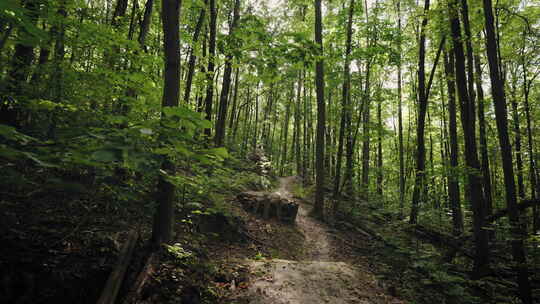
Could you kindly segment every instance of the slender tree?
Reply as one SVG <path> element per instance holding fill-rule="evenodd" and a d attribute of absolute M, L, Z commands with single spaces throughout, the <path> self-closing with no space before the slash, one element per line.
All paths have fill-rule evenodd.
<path fill-rule="evenodd" d="M 467 177 L 468 177 L 467 190 L 469 194 L 473 211 L 473 223 L 475 243 L 474 273 L 474 277 L 478 278 L 487 273 L 489 266 L 489 251 L 487 230 L 484 229 L 485 223 L 485 207 L 483 195 L 481 178 L 478 174 L 480 168 L 477 154 L 475 130 L 474 125 L 474 112 L 470 109 L 474 108 L 473 101 L 470 96 L 468 90 L 465 63 L 465 55 L 462 42 L 461 27 L 457 9 L 457 4 L 455 0 L 448 3 L 449 9 L 450 22 L 455 60 L 455 68 L 456 82 L 461 114 L 461 120 L 463 128 L 465 147 L 465 162 L 468 168 Z"/>
<path fill-rule="evenodd" d="M 162 22 L 164 37 L 165 71 L 164 76 L 164 84 L 162 104 L 162 108 L 178 106 L 180 94 L 180 50 L 179 27 L 179 18 L 181 2 L 177 0 L 162 0 Z M 161 174 L 157 186 L 157 209 L 154 218 L 154 222 L 152 234 L 152 239 L 154 244 L 169 243 L 172 241 L 172 230 L 174 209 L 173 205 L 175 196 L 175 186 Z M 175 175 L 175 166 L 172 160 L 166 157 L 161 166 L 161 170 L 165 171 L 168 175 Z M 167 118 L 164 114 L 161 119 Z"/>
<path fill-rule="evenodd" d="M 187 73 L 185 89 L 184 94 L 184 103 L 189 103 L 190 98 L 193 79 L 195 69 L 195 65 L 197 58 L 195 46 L 197 45 L 204 22 L 206 14 L 206 7 L 208 3 L 208 0 L 204 1 L 205 6 L 201 8 L 195 28 L 193 35 L 192 44 L 189 55 L 188 69 Z"/>
<path fill-rule="evenodd" d="M 209 9 L 210 13 L 209 26 L 209 44 L 208 65 L 206 77 L 206 87 L 205 110 L 205 118 L 210 121 L 212 117 L 212 108 L 214 92 L 214 83 L 216 44 L 217 18 L 216 0 L 208 0 Z M 211 130 L 208 127 L 205 131 L 205 134 L 208 138 L 211 134 Z"/>
<path fill-rule="evenodd" d="M 315 75 L 317 103 L 317 122 L 315 171 L 316 175 L 315 203 L 313 211 L 314 215 L 320 218 L 323 218 L 324 198 L 324 185 L 325 181 L 324 158 L 324 143 L 326 116 L 325 110 L 324 89 L 324 62 L 322 58 L 324 53 L 323 51 L 322 28 L 322 21 L 321 0 L 315 0 L 315 43 L 317 44 L 319 56 L 316 62 Z"/>
<path fill-rule="evenodd" d="M 338 149 L 336 159 L 336 161 L 334 191 L 334 196 L 338 195 L 340 189 L 341 175 L 341 170 L 344 147 L 345 136 L 345 132 L 350 133 L 350 111 L 351 113 L 350 104 L 350 55 L 352 47 L 352 27 L 355 2 L 354 0 L 350 0 L 348 14 L 347 31 L 345 49 L 345 58 L 343 75 L 342 100 L 342 106 L 338 144 Z M 336 199 L 334 205 L 334 214 L 339 207 L 339 200 Z"/>
<path fill-rule="evenodd" d="M 453 51 L 448 54 L 445 51 L 445 71 L 448 94 L 449 131 L 450 149 L 450 171 L 448 179 L 448 187 L 449 203 L 452 211 L 453 227 L 453 231 L 456 236 L 463 232 L 463 220 L 461 207 L 459 183 L 458 180 L 458 156 L 459 154 L 458 147 L 456 109 L 455 87 L 454 74 L 454 56 Z"/>
<path fill-rule="evenodd" d="M 425 0 L 424 7 L 424 15 L 421 23 L 419 45 L 418 74 L 418 106 L 417 135 L 416 169 L 416 170 L 410 217 L 410 224 L 416 224 L 417 222 L 419 204 L 422 199 L 420 196 L 425 186 L 425 122 L 428 99 L 427 101 L 425 82 L 425 51 L 426 29 L 428 21 L 428 15 L 430 4 L 430 0 Z"/>
<path fill-rule="evenodd" d="M 219 103 L 219 108 L 217 120 L 216 119 L 215 136 L 214 140 L 216 146 L 222 146 L 224 142 L 226 127 L 226 119 L 227 115 L 228 99 L 231 81 L 232 69 L 232 62 L 233 58 L 232 51 L 229 49 L 226 56 L 224 72 L 221 93 Z M 233 18 L 232 22 L 230 26 L 229 35 L 229 48 L 233 47 L 234 41 L 234 32 L 238 22 L 239 17 L 240 5 L 240 0 L 235 0 L 234 4 L 233 13 Z"/>
<path fill-rule="evenodd" d="M 494 23 L 492 0 L 483 0 L 484 13 L 486 36 L 486 49 L 490 73 L 491 87 L 495 110 L 497 129 L 501 154 L 504 176 L 507 209 L 512 231 L 511 243 L 513 258 L 516 264 L 517 274 L 517 280 L 520 297 L 524 304 L 528 304 L 533 303 L 524 247 L 523 240 L 523 234 L 524 230 L 519 219 L 519 212 L 517 208 L 517 199 L 515 189 L 515 182 L 514 177 L 511 146 L 508 134 L 507 108 L 504 89 L 504 84 L 501 78 L 497 40 Z"/>

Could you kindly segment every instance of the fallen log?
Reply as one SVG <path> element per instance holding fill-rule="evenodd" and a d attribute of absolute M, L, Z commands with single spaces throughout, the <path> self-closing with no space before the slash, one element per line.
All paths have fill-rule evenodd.
<path fill-rule="evenodd" d="M 153 275 L 156 270 L 156 264 L 159 259 L 158 254 L 152 253 L 147 260 L 142 270 L 137 277 L 135 281 L 122 304 L 129 304 L 136 303 L 140 300 L 142 292 L 149 279 Z"/>
<path fill-rule="evenodd" d="M 413 234 L 418 238 L 425 240 L 433 244 L 436 244 L 443 247 L 449 248 L 462 254 L 462 255 L 471 259 L 474 259 L 474 255 L 466 250 L 463 245 L 470 236 L 465 236 L 458 238 L 439 232 L 417 224 L 405 230 Z"/>
<path fill-rule="evenodd" d="M 103 290 L 100 297 L 97 302 L 97 304 L 114 304 L 116 298 L 126 272 L 128 266 L 134 251 L 135 245 L 138 239 L 139 235 L 136 230 L 131 230 L 128 235 L 128 237 L 122 249 L 115 267 L 109 276 L 104 289 Z"/>
<path fill-rule="evenodd" d="M 522 212 L 528 208 L 536 205 L 540 205 L 540 199 L 535 199 L 537 200 L 526 200 L 516 205 L 519 212 Z M 489 216 L 485 219 L 486 223 L 491 223 L 507 215 L 508 213 L 508 209 L 506 208 L 501 210 L 500 210 L 493 214 L 493 215 Z"/>
<path fill-rule="evenodd" d="M 297 216 L 299 204 L 283 196 L 276 192 L 270 194 L 261 192 L 246 191 L 248 192 L 243 192 L 237 195 L 237 199 L 246 211 L 259 215 L 266 219 L 272 218 L 276 218 L 281 221 L 287 223 L 294 223 Z"/>

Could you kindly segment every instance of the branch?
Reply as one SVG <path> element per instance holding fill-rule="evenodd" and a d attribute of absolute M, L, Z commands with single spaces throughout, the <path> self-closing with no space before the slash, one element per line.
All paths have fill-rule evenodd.
<path fill-rule="evenodd" d="M 431 89 L 434 76 L 436 69 L 437 66 L 439 61 L 440 55 L 444 46 L 446 38 L 446 36 L 443 36 L 439 45 L 439 47 L 437 51 L 435 61 L 431 71 L 426 90 L 426 100 L 430 99 L 429 98 L 430 90 Z"/>

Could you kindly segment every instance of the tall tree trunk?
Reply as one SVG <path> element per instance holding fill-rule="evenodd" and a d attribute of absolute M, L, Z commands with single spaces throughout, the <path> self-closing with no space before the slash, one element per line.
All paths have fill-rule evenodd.
<path fill-rule="evenodd" d="M 59 24 L 53 27 L 53 35 L 55 39 L 54 52 L 54 68 L 52 77 L 53 81 L 52 80 L 53 85 L 51 86 L 52 90 L 51 94 L 52 98 L 58 102 L 62 102 L 64 98 L 64 71 L 63 67 L 65 55 L 65 23 L 67 16 L 66 0 L 62 0 L 57 11 L 57 15 L 60 21 Z M 57 118 L 57 111 L 53 111 L 50 116 L 50 123 L 48 133 L 49 138 L 54 138 L 56 134 Z"/>
<path fill-rule="evenodd" d="M 112 24 L 115 28 L 116 27 L 120 25 L 120 19 L 124 17 L 127 11 L 128 5 L 128 0 L 118 0 L 116 3 L 115 9 L 113 15 L 111 19 L 111 26 Z"/>
<path fill-rule="evenodd" d="M 336 160 L 334 192 L 334 196 L 338 197 L 340 182 L 341 184 L 341 168 L 343 155 L 345 135 L 346 128 L 350 134 L 350 125 L 348 124 L 351 110 L 350 107 L 350 57 L 352 41 L 352 19 L 353 19 L 355 0 L 350 0 L 347 27 L 347 32 L 343 78 L 342 99 L 342 106 L 339 135 L 338 148 Z M 339 199 L 336 199 L 333 206 L 335 215 L 339 207 Z"/>
<path fill-rule="evenodd" d="M 236 120 L 237 115 L 238 99 L 238 86 L 239 82 L 240 68 L 236 68 L 236 70 L 234 78 L 234 83 L 232 93 L 232 99 L 233 103 L 232 105 L 229 123 L 228 127 L 231 131 Z"/>
<path fill-rule="evenodd" d="M 382 140 L 383 136 L 382 135 L 383 131 L 382 112 L 382 98 L 380 95 L 380 87 L 379 90 L 377 108 L 377 113 L 378 129 L 377 136 L 378 134 L 377 153 L 377 178 L 376 182 L 377 186 L 377 193 L 382 199 L 383 193 L 383 157 Z"/>
<path fill-rule="evenodd" d="M 152 14 L 153 10 L 153 6 L 154 0 L 147 0 L 145 5 L 145 9 L 143 14 L 143 18 L 139 26 L 140 27 L 138 39 L 139 44 L 144 51 L 146 51 L 146 38 L 150 28 Z"/>
<path fill-rule="evenodd" d="M 287 165 L 288 161 L 287 162 L 288 144 L 288 135 L 290 119 L 291 104 L 293 99 L 294 93 L 294 82 L 292 86 L 291 85 L 291 90 L 290 97 L 287 102 L 285 112 L 285 119 L 283 127 L 284 131 L 283 132 L 283 139 L 281 144 L 283 145 L 282 154 L 280 175 L 283 176 L 285 173 L 284 167 Z"/>
<path fill-rule="evenodd" d="M 190 97 L 193 78 L 195 69 L 195 65 L 197 57 L 196 52 L 195 46 L 197 45 L 202 27 L 203 27 L 208 0 L 204 1 L 205 6 L 201 8 L 201 12 L 200 12 L 194 32 L 189 56 L 188 69 L 187 73 L 185 89 L 184 94 L 184 103 L 189 104 Z"/>
<path fill-rule="evenodd" d="M 521 142 L 521 128 L 520 126 L 518 109 L 516 92 L 517 90 L 515 81 L 517 81 L 513 74 L 512 78 L 511 91 L 510 96 L 511 94 L 510 102 L 512 111 L 512 115 L 514 136 L 514 144 L 516 159 L 516 170 L 517 178 L 518 194 L 519 198 L 524 199 L 525 197 L 525 191 L 523 173 L 523 166 Z"/>
<path fill-rule="evenodd" d="M 143 14 L 143 18 L 139 24 L 139 35 L 137 39 L 140 48 L 146 53 L 146 45 L 145 43 L 147 35 L 149 31 L 150 25 L 153 9 L 153 0 L 147 0 L 145 5 L 145 9 Z M 137 98 L 137 91 L 133 86 L 129 86 L 126 91 L 126 96 L 134 100 Z M 123 102 L 121 106 L 121 111 L 122 115 L 127 115 L 130 110 L 130 100 L 128 99 Z M 132 71 L 141 71 L 141 66 L 134 63 L 131 68 Z M 134 30 L 130 28 L 130 36 L 133 35 Z M 134 1 L 134 10 L 136 6 L 137 1 Z M 132 20 L 132 25 L 129 27 L 134 26 L 134 20 Z M 124 123 L 124 128 L 126 125 Z"/>
<path fill-rule="evenodd" d="M 205 118 L 209 121 L 211 121 L 212 113 L 212 109 L 214 89 L 214 74 L 215 70 L 216 42 L 217 21 L 216 0 L 209 0 L 209 9 L 210 13 L 209 26 L 209 47 L 208 64 L 206 82 L 207 87 L 206 91 L 205 106 Z M 207 128 L 205 131 L 205 136 L 210 137 L 211 133 L 211 129 Z"/>
<path fill-rule="evenodd" d="M 401 36 L 398 42 L 398 49 L 399 55 L 398 62 L 398 140 L 399 174 L 399 198 L 400 214 L 403 215 L 405 196 L 405 176 L 404 155 L 403 132 L 402 104 L 402 51 Z M 398 27 L 399 35 L 402 35 L 401 5 L 401 0 L 397 0 Z"/>
<path fill-rule="evenodd" d="M 489 257 L 488 234 L 486 229 L 484 229 L 485 217 L 485 207 L 482 190 L 482 184 L 480 176 L 476 173 L 480 170 L 477 153 L 474 123 L 472 108 L 474 108 L 474 101 L 470 99 L 468 91 L 465 64 L 465 56 L 462 41 L 460 22 L 456 8 L 457 2 L 454 0 L 448 4 L 450 17 L 450 22 L 453 41 L 453 46 L 455 57 L 455 67 L 456 81 L 461 113 L 461 119 L 464 133 L 465 149 L 465 161 L 468 168 L 468 181 L 467 188 L 470 194 L 471 203 L 473 211 L 473 223 L 475 243 L 475 254 L 473 270 L 474 277 L 478 278 L 487 273 L 489 266 Z"/>
<path fill-rule="evenodd" d="M 177 0 L 162 0 L 162 18 L 164 37 L 165 69 L 165 74 L 162 104 L 162 108 L 178 106 L 180 93 L 180 58 L 179 19 L 181 1 Z M 157 197 L 156 202 L 158 206 L 155 214 L 152 235 L 153 244 L 158 245 L 164 243 L 170 243 L 172 240 L 172 229 L 174 214 L 174 210 L 175 186 L 167 180 L 164 176 L 160 175 L 157 187 Z M 172 160 L 166 157 L 161 166 L 161 169 L 170 175 L 175 175 L 175 166 Z M 163 115 L 161 119 L 167 119 Z"/>
<path fill-rule="evenodd" d="M 325 111 L 324 88 L 324 62 L 322 58 L 323 54 L 322 21 L 321 0 L 315 0 L 315 42 L 318 48 L 320 57 L 317 59 L 315 71 L 316 75 L 315 79 L 316 85 L 317 107 L 317 125 L 316 148 L 316 161 L 315 168 L 316 174 L 315 197 L 315 203 L 313 211 L 314 215 L 322 219 L 324 215 L 324 185 L 325 181 L 324 158 L 324 150 L 325 146 L 324 142 L 326 118 Z"/>
<path fill-rule="evenodd" d="M 478 107 L 479 136 L 481 162 L 483 181 L 483 186 L 485 202 L 486 216 L 492 215 L 493 206 L 492 199 L 492 192 L 489 162 L 486 131 L 485 111 L 484 98 L 484 94 L 482 86 L 482 73 L 480 63 L 480 58 L 477 54 L 474 60 L 475 62 L 476 78 L 475 77 L 477 91 Z"/>
<path fill-rule="evenodd" d="M 301 118 L 301 114 L 300 107 L 301 101 L 302 83 L 303 85 L 302 76 L 302 71 L 299 72 L 297 87 L 297 96 L 295 106 L 295 114 L 294 112 L 295 125 L 294 129 L 295 135 L 295 149 L 296 171 L 297 175 L 302 175 L 303 171 L 302 166 L 302 160 L 300 148 L 300 138 Z"/>
<path fill-rule="evenodd" d="M 425 0 L 424 9 L 424 16 L 421 24 L 419 46 L 418 75 L 418 106 L 417 135 L 416 171 L 415 177 L 415 181 L 411 206 L 410 221 L 411 224 L 416 224 L 417 222 L 419 208 L 419 204 L 422 199 L 420 196 L 424 191 L 423 190 L 425 186 L 425 133 L 424 135 L 426 113 L 427 111 L 427 99 L 425 85 L 425 51 L 426 29 L 428 21 L 428 15 L 430 3 L 430 0 Z"/>
<path fill-rule="evenodd" d="M 227 115 L 228 99 L 231 81 L 232 69 L 232 61 L 233 59 L 232 50 L 229 50 L 229 52 L 226 56 L 223 78 L 221 94 L 219 104 L 218 116 L 216 121 L 215 132 L 215 139 L 214 137 L 215 145 L 219 147 L 223 146 L 224 142 L 226 127 L 226 119 Z M 234 4 L 233 13 L 233 20 L 230 26 L 229 37 L 229 41 L 233 44 L 234 32 L 238 22 L 239 16 L 240 4 L 240 0 L 235 0 Z M 229 44 L 229 49 L 231 46 Z"/>
<path fill-rule="evenodd" d="M 132 9 L 129 27 L 128 34 L 128 40 L 133 40 L 133 38 L 135 31 L 135 24 L 136 16 L 138 15 L 137 10 L 138 12 L 138 1 L 133 1 Z"/>
<path fill-rule="evenodd" d="M 533 151 L 533 142 L 531 118 L 529 100 L 530 89 L 535 77 L 529 80 L 527 77 L 527 70 L 525 64 L 525 59 L 523 59 L 522 66 L 523 79 L 524 85 L 523 84 L 524 107 L 526 117 L 527 139 L 527 147 L 529 158 L 529 173 L 531 193 L 531 198 L 536 199 L 539 194 L 537 190 L 538 184 L 536 170 L 536 164 L 534 155 Z M 537 205 L 533 206 L 533 232 L 536 232 L 540 230 L 540 218 L 539 209 Z"/>
<path fill-rule="evenodd" d="M 491 0 L 483 0 L 483 4 L 485 20 L 486 40 L 486 48 L 490 73 L 491 86 L 495 109 L 496 120 L 503 167 L 508 212 L 512 233 L 511 242 L 513 258 L 516 264 L 517 274 L 517 280 L 520 297 L 524 304 L 533 304 L 531 289 L 528 274 L 528 270 L 523 240 L 524 234 L 524 230 L 519 218 L 519 212 L 517 209 L 517 198 L 516 198 L 511 146 L 508 134 L 507 107 L 505 99 L 504 86 L 501 76 L 499 65 L 498 50 L 494 22 L 493 9 Z"/>
<path fill-rule="evenodd" d="M 460 192 L 458 178 L 458 169 L 459 165 L 458 161 L 459 153 L 458 149 L 457 126 L 456 110 L 455 85 L 454 58 L 453 51 L 448 56 L 445 51 L 445 71 L 448 93 L 449 130 L 450 148 L 450 172 L 448 178 L 448 191 L 450 207 L 452 211 L 453 233 L 456 235 L 460 235 L 463 231 L 463 219 L 460 198 Z"/>
<path fill-rule="evenodd" d="M 11 60 L 10 67 L 4 80 L 6 87 L 6 91 L 15 96 L 23 93 L 24 87 L 30 74 L 32 63 L 34 59 L 34 45 L 23 43 L 17 43 Z M 7 99 L 0 102 L 0 123 L 18 127 L 22 119 L 23 110 L 17 102 L 12 99 Z M 25 9 L 26 16 L 32 25 L 36 25 L 38 21 L 39 11 L 39 1 L 35 0 L 29 0 L 24 2 L 23 6 Z M 21 40 L 32 39 L 32 34 L 27 31 L 24 27 L 20 27 L 18 36 Z"/>

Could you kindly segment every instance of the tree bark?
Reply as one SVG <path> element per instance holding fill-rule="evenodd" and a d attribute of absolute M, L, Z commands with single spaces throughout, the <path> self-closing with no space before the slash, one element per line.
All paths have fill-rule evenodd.
<path fill-rule="evenodd" d="M 162 0 L 162 22 L 164 37 L 165 70 L 164 77 L 164 84 L 162 104 L 162 108 L 178 106 L 180 93 L 180 58 L 179 19 L 181 1 L 177 0 Z M 164 243 L 170 243 L 172 240 L 172 232 L 174 213 L 175 186 L 171 183 L 160 173 L 157 188 L 157 209 L 155 214 L 152 235 L 152 240 L 155 246 Z M 169 175 L 175 175 L 175 165 L 167 156 L 161 165 L 161 169 Z M 162 113 L 162 120 L 167 118 Z"/>
<path fill-rule="evenodd" d="M 425 0 L 424 9 L 424 16 L 421 25 L 419 47 L 418 76 L 418 104 L 417 137 L 416 170 L 410 217 L 410 224 L 416 224 L 419 210 L 419 204 L 422 199 L 420 196 L 424 191 L 423 190 L 425 186 L 425 136 L 424 132 L 425 126 L 425 121 L 427 109 L 427 99 L 425 85 L 425 51 L 426 29 L 428 21 L 428 15 L 430 4 L 430 0 Z"/>
<path fill-rule="evenodd" d="M 324 143 L 326 115 L 325 111 L 324 88 L 324 62 L 322 58 L 324 53 L 323 48 L 322 27 L 323 29 L 322 21 L 321 0 L 315 0 L 315 42 L 318 48 L 320 57 L 317 60 L 315 70 L 316 76 L 315 80 L 316 84 L 317 108 L 317 123 L 316 146 L 316 156 L 315 165 L 316 175 L 315 198 L 315 203 L 313 211 L 314 215 L 322 219 L 324 215 L 324 188 L 325 178 L 324 161 L 325 145 Z"/>
<path fill-rule="evenodd" d="M 525 191 L 523 173 L 522 147 L 521 142 L 521 129 L 520 125 L 516 92 L 517 90 L 515 82 L 517 80 L 513 74 L 512 78 L 511 91 L 510 95 L 511 95 L 510 101 L 512 112 L 512 116 L 514 136 L 514 144 L 516 159 L 516 170 L 517 180 L 518 194 L 519 198 L 524 199 L 525 197 Z"/>
<path fill-rule="evenodd" d="M 404 155 L 403 132 L 402 97 L 402 49 L 401 36 L 398 41 L 398 50 L 399 54 L 398 63 L 398 140 L 399 174 L 399 197 L 400 215 L 403 215 L 405 196 L 405 176 Z M 398 25 L 398 29 L 399 35 L 402 35 L 401 5 L 401 0 L 398 0 L 397 3 Z"/>
<path fill-rule="evenodd" d="M 471 203 L 473 211 L 473 223 L 475 242 L 475 256 L 473 270 L 474 278 L 479 278 L 488 272 L 489 264 L 489 259 L 488 232 L 484 229 L 485 211 L 485 207 L 482 190 L 482 184 L 480 176 L 476 173 L 480 170 L 477 153 L 474 123 L 472 108 L 474 101 L 470 98 L 467 85 L 465 62 L 465 56 L 462 42 L 461 27 L 456 7 L 457 3 L 454 0 L 448 4 L 455 60 L 455 70 L 458 95 L 460 105 L 461 119 L 464 133 L 465 149 L 465 162 L 468 168 L 467 173 L 468 178 L 467 189 L 470 195 Z"/>
<path fill-rule="evenodd" d="M 448 94 L 449 129 L 450 151 L 450 172 L 448 178 L 448 189 L 449 201 L 452 212 L 453 231 L 454 235 L 460 235 L 463 231 L 463 219 L 460 198 L 460 192 L 458 178 L 458 169 L 459 165 L 458 161 L 459 153 L 458 149 L 457 128 L 456 108 L 454 66 L 454 59 L 453 50 L 448 55 L 445 51 L 444 61 L 445 59 L 445 71 Z"/>
<path fill-rule="evenodd" d="M 17 43 L 11 60 L 10 67 L 4 80 L 6 86 L 7 92 L 13 96 L 17 96 L 23 93 L 23 89 L 29 77 L 32 63 L 34 59 L 34 46 L 29 44 Z M 0 102 L 0 123 L 18 127 L 22 119 L 23 110 L 19 104 L 12 99 L 7 99 Z M 24 2 L 23 6 L 25 9 L 26 16 L 33 26 L 37 25 L 39 14 L 39 1 L 35 0 L 29 0 Z M 19 36 L 22 40 L 31 38 L 32 34 L 23 28 L 19 28 Z"/>
<path fill-rule="evenodd" d="M 195 47 L 199 40 L 200 33 L 204 23 L 206 8 L 208 0 L 204 0 L 205 7 L 202 7 L 197 22 L 194 32 L 192 41 L 192 45 L 190 51 L 186 81 L 184 97 L 184 103 L 189 104 L 190 97 L 193 78 L 195 69 L 195 65 L 197 57 Z"/>
<path fill-rule="evenodd" d="M 209 46 L 208 63 L 208 67 L 206 73 L 206 86 L 207 84 L 205 103 L 205 117 L 208 121 L 212 121 L 212 109 L 214 90 L 214 86 L 213 79 L 214 81 L 216 46 L 217 16 L 216 5 L 216 0 L 209 0 L 208 4 L 209 4 L 210 17 L 209 22 Z M 212 129 L 208 128 L 204 130 L 206 137 L 210 137 Z"/>
<path fill-rule="evenodd" d="M 231 81 L 232 69 L 232 63 L 233 57 L 232 52 L 229 48 L 228 54 L 226 54 L 225 66 L 224 70 L 221 94 L 220 97 L 218 115 L 216 122 L 215 131 L 215 136 L 214 140 L 217 147 L 223 146 L 224 142 L 226 127 L 226 119 L 227 115 L 228 99 Z M 229 43 L 233 43 L 234 36 L 234 32 L 238 22 L 239 17 L 240 5 L 240 0 L 235 0 L 234 4 L 233 13 L 233 19 L 232 23 L 230 27 L 229 36 Z M 228 46 L 231 48 L 231 45 Z"/>
<path fill-rule="evenodd" d="M 488 62 L 490 69 L 490 75 L 492 94 L 495 106 L 495 111 L 498 135 L 501 152 L 505 184 L 507 207 L 509 211 L 509 218 L 512 229 L 512 238 L 511 242 L 513 258 L 516 264 L 517 274 L 517 280 L 520 297 L 524 304 L 533 304 L 531 288 L 529 280 L 523 241 L 524 234 L 524 230 L 520 222 L 517 206 L 511 148 L 508 133 L 507 108 L 505 99 L 504 86 L 499 69 L 498 49 L 494 24 L 493 9 L 491 0 L 483 0 L 486 36 L 486 47 Z"/>
<path fill-rule="evenodd" d="M 342 106 L 338 144 L 338 148 L 336 160 L 334 192 L 334 196 L 337 197 L 340 189 L 339 186 L 341 182 L 341 168 L 343 155 L 345 135 L 346 128 L 350 134 L 350 113 L 351 112 L 350 105 L 350 55 L 352 47 L 352 19 L 353 19 L 355 0 L 350 0 L 347 27 L 347 34 L 345 50 L 345 57 L 343 77 L 342 98 Z M 336 213 L 339 207 L 339 200 L 336 199 L 333 206 L 334 214 Z"/>
<path fill-rule="evenodd" d="M 382 199 L 383 195 L 383 153 L 382 144 L 383 134 L 382 107 L 382 98 L 380 95 L 380 88 L 378 88 L 379 92 L 378 96 L 377 111 L 378 130 L 377 135 L 378 135 L 377 144 L 377 177 L 376 181 L 377 189 L 377 193 Z"/>
<path fill-rule="evenodd" d="M 489 161 L 487 145 L 486 130 L 484 95 L 482 85 L 482 73 L 480 63 L 480 58 L 477 54 L 474 60 L 475 62 L 476 76 L 475 80 L 476 82 L 478 105 L 479 138 L 481 162 L 483 181 L 484 199 L 485 197 L 486 216 L 491 215 L 493 209 L 492 196 L 492 192 Z"/>

